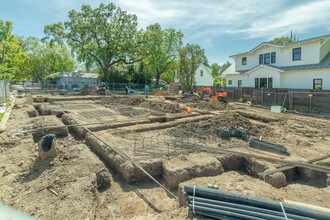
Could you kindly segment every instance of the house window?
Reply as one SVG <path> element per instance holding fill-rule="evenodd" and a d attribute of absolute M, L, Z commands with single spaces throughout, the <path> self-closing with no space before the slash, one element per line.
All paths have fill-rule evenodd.
<path fill-rule="evenodd" d="M 273 88 L 273 78 L 268 78 L 268 88 Z"/>
<path fill-rule="evenodd" d="M 263 54 L 260 54 L 259 57 L 259 64 L 263 64 Z"/>
<path fill-rule="evenodd" d="M 200 70 L 200 76 L 203 76 L 203 70 Z"/>
<path fill-rule="evenodd" d="M 260 78 L 260 88 L 267 88 L 267 78 Z"/>
<path fill-rule="evenodd" d="M 269 64 L 270 62 L 270 53 L 265 53 L 264 56 L 264 64 Z"/>
<path fill-rule="evenodd" d="M 276 52 L 272 52 L 271 55 L 271 63 L 276 63 Z"/>
<path fill-rule="evenodd" d="M 259 78 L 255 78 L 255 88 L 259 88 Z"/>
<path fill-rule="evenodd" d="M 293 48 L 293 58 L 294 62 L 296 60 L 301 60 L 301 47 L 297 48 Z"/>
<path fill-rule="evenodd" d="M 242 57 L 242 65 L 247 65 L 247 57 Z"/>
<path fill-rule="evenodd" d="M 322 90 L 322 79 L 313 79 L 313 89 L 317 89 Z"/>
<path fill-rule="evenodd" d="M 238 87 L 242 87 L 242 80 L 238 80 Z"/>
<path fill-rule="evenodd" d="M 232 80 L 228 80 L 228 85 L 232 85 Z"/>

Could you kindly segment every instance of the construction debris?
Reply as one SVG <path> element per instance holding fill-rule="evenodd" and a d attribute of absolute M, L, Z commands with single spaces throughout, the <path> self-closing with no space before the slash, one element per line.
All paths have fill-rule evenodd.
<path fill-rule="evenodd" d="M 250 147 L 262 150 L 271 152 L 285 155 L 289 156 L 290 155 L 287 150 L 287 148 L 281 145 L 275 144 L 261 140 L 259 140 L 255 138 L 251 138 L 249 142 L 249 145 Z"/>
<path fill-rule="evenodd" d="M 236 137 L 236 138 L 244 140 L 248 140 L 250 137 L 249 130 L 241 127 L 218 127 L 217 130 L 217 136 L 220 138 L 229 140 L 231 137 Z"/>
<path fill-rule="evenodd" d="M 43 136 L 39 142 L 39 158 L 42 159 L 51 158 L 49 157 L 54 157 L 57 155 L 56 140 L 55 135 L 53 134 L 50 134 Z"/>

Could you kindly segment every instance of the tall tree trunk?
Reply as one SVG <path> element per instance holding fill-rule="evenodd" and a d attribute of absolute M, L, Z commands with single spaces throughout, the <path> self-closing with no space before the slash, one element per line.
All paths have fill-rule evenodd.
<path fill-rule="evenodd" d="M 110 82 L 110 78 L 109 75 L 110 77 L 109 71 L 109 67 L 108 69 L 107 67 L 103 69 L 104 77 L 104 79 L 108 80 L 108 82 Z"/>
<path fill-rule="evenodd" d="M 160 84 L 159 83 L 161 73 L 156 72 L 156 80 L 155 84 L 156 86 Z"/>

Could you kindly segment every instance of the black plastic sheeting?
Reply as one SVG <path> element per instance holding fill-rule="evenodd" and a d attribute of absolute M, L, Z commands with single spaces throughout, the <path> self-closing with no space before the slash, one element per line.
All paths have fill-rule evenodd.
<path fill-rule="evenodd" d="M 55 136 L 55 134 L 48 134 L 42 137 L 43 140 L 42 145 L 43 152 L 44 150 L 45 152 L 50 150 L 52 145 L 53 140 Z"/>

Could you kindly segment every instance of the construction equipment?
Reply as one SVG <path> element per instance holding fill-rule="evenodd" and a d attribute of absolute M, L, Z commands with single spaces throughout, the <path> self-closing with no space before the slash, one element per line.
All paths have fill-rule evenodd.
<path fill-rule="evenodd" d="M 100 86 L 95 86 L 94 89 L 94 91 L 98 92 L 100 94 L 105 94 L 106 88 L 106 86 L 104 82 L 102 82 L 98 85 Z"/>
<path fill-rule="evenodd" d="M 209 93 L 213 95 L 212 98 L 214 100 L 224 101 L 224 103 L 227 99 L 227 92 L 221 91 L 220 89 L 219 93 L 218 91 L 214 97 L 214 94 L 211 89 L 208 86 L 204 88 L 200 88 L 200 100 L 202 100 L 202 96 L 204 91 L 208 91 Z"/>

